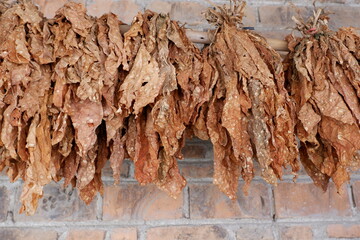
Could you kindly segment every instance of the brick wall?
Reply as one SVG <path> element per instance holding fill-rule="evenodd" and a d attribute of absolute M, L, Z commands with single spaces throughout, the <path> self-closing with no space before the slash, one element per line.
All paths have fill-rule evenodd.
<path fill-rule="evenodd" d="M 360 173 L 354 173 L 351 181 L 339 195 L 332 185 L 328 192 L 324 193 L 313 185 L 309 177 L 301 172 L 296 184 L 292 182 L 292 176 L 287 174 L 277 188 L 266 184 L 257 176 L 252 183 L 249 196 L 242 195 L 240 183 L 237 201 L 231 201 L 212 184 L 212 145 L 208 142 L 190 140 L 184 150 L 185 159 L 180 162 L 181 170 L 188 181 L 188 185 L 184 190 L 182 196 L 175 200 L 151 186 L 140 187 L 134 179 L 132 163 L 127 161 L 123 164 L 121 184 L 114 186 L 109 165 L 104 170 L 105 193 L 87 206 L 78 199 L 76 190 L 62 188 L 61 183 L 47 186 L 35 216 L 28 217 L 18 214 L 21 182 L 10 184 L 4 175 L 0 175 L 0 240 L 10 240 L 56 240 L 110 240 L 205 239 L 209 240 L 226 239 L 315 239 L 360 238 Z M 169 12 L 173 18 L 181 21 L 191 28 L 204 29 L 210 28 L 203 20 L 201 14 L 207 7 L 206 1 L 202 0 L 191 1 L 127 0 L 118 1 L 106 0 L 78 0 L 87 4 L 89 13 L 98 16 L 110 10 L 117 14 L 124 22 L 129 23 L 134 15 L 146 7 L 159 12 Z M 291 17 L 294 11 L 285 0 L 258 0 L 248 3 L 246 25 L 255 27 L 266 36 L 281 38 L 292 30 L 286 29 L 292 26 Z M 328 1 L 322 0 L 319 4 L 334 12 L 331 23 L 331 27 L 348 26 L 360 27 L 360 0 L 338 0 Z M 51 17 L 54 13 L 67 0 L 35 0 L 47 17 Z M 307 15 L 311 13 L 311 1 L 294 1 Z M 213 1 L 221 4 L 228 1 Z"/>

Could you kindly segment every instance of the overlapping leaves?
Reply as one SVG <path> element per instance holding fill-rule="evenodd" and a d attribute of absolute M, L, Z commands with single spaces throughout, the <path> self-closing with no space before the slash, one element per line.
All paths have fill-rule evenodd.
<path fill-rule="evenodd" d="M 312 23 L 297 20 L 299 29 L 305 34 L 302 38 L 288 38 L 291 52 L 286 61 L 290 98 L 286 90 L 282 59 L 261 36 L 240 27 L 245 3 L 235 0 L 233 5 L 210 10 L 205 17 L 218 28 L 213 43 L 201 51 L 190 42 L 182 28 L 168 16 L 147 11 L 136 16 L 130 28 L 123 36 L 120 32 L 121 21 L 113 14 L 106 14 L 99 18 L 89 17 L 83 4 L 69 3 L 59 9 L 53 19 L 45 19 L 33 4 L 25 0 L 15 4 L 0 5 L 0 170 L 5 169 L 11 181 L 24 180 L 21 197 L 22 211 L 33 215 L 46 184 L 63 179 L 65 186 L 71 184 L 79 190 L 79 196 L 89 204 L 98 192 L 103 193 L 101 173 L 106 161 L 110 162 L 115 182 L 119 183 L 121 164 L 126 157 L 134 162 L 136 178 L 140 184 L 154 184 L 174 197 L 180 195 L 186 182 L 179 169 L 177 161 L 183 158 L 181 151 L 187 138 L 195 136 L 202 139 L 210 139 L 214 148 L 214 183 L 231 198 L 236 198 L 239 176 L 245 179 L 245 193 L 254 175 L 254 161 L 260 164 L 262 177 L 273 185 L 283 176 L 283 167 L 291 167 L 295 176 L 299 168 L 295 128 L 301 143 L 300 154 L 303 165 L 315 182 L 325 189 L 331 177 L 339 188 L 349 177 L 348 168 L 358 166 L 360 158 L 356 151 L 360 149 L 360 122 L 359 37 L 352 28 L 344 28 L 335 33 L 327 29 L 326 16 L 318 15 Z"/>

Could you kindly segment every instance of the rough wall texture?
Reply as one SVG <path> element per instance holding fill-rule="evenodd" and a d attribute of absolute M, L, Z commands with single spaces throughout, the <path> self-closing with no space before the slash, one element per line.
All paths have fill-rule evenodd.
<path fill-rule="evenodd" d="M 205 239 L 209 240 L 226 239 L 317 239 L 360 238 L 360 174 L 354 173 L 351 183 L 344 187 L 342 193 L 338 194 L 332 186 L 328 192 L 324 193 L 313 185 L 309 177 L 301 173 L 296 184 L 292 182 L 290 172 L 277 187 L 267 185 L 259 177 L 253 181 L 249 196 L 245 197 L 239 188 L 238 199 L 234 201 L 228 200 L 212 183 L 212 145 L 208 142 L 191 140 L 183 151 L 186 159 L 180 162 L 182 172 L 188 181 L 188 185 L 179 199 L 172 199 L 152 186 L 140 187 L 133 178 L 133 165 L 129 162 L 124 163 L 120 186 L 114 186 L 110 167 L 104 169 L 105 192 L 103 198 L 99 197 L 87 207 L 78 199 L 76 191 L 69 188 L 63 189 L 59 183 L 47 186 L 36 215 L 31 217 L 18 214 L 21 182 L 10 184 L 4 175 L 0 176 L 0 240 L 25 240 L 76 240 L 80 239 L 93 240 L 110 240 Z M 116 13 L 124 23 L 130 23 L 133 16 L 139 11 L 148 8 L 158 12 L 169 12 L 173 18 L 182 22 L 195 29 L 206 29 L 210 27 L 203 21 L 201 13 L 208 6 L 205 0 L 186 1 L 166 0 L 79 0 L 87 5 L 89 14 L 98 16 L 109 11 Z M 247 17 L 244 24 L 254 27 L 268 37 L 281 38 L 291 31 L 293 10 L 288 1 L 278 0 L 253 0 L 248 3 Z M 324 0 L 317 3 L 334 12 L 331 22 L 331 27 L 348 26 L 360 27 L 360 0 Z M 34 0 L 49 18 L 54 15 L 55 10 L 62 6 L 67 0 Z M 311 13 L 311 1 L 294 0 L 294 3 L 307 14 Z M 212 1 L 218 3 L 225 3 L 228 1 Z"/>

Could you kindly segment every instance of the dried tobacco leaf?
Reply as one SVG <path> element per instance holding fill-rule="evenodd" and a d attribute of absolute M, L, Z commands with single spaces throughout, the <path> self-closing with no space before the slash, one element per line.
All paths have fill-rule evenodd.
<path fill-rule="evenodd" d="M 297 29 L 302 33 L 302 37 L 295 37 L 291 35 L 287 37 L 290 52 L 285 61 L 287 68 L 287 79 L 291 96 L 296 101 L 298 122 L 296 126 L 297 134 L 301 142 L 301 160 L 306 170 L 316 185 L 326 190 L 331 177 L 339 191 L 341 186 L 350 179 L 349 168 L 358 168 L 359 164 L 355 154 L 360 148 L 360 89 L 359 38 L 354 29 L 344 28 L 335 33 L 328 29 L 328 15 L 319 9 L 314 12 L 314 16 L 305 21 L 301 18 L 293 18 L 297 25 Z"/>
<path fill-rule="evenodd" d="M 24 211 L 28 214 L 34 214 L 38 200 L 42 196 L 43 186 L 52 181 L 51 172 L 52 161 L 51 154 L 50 123 L 47 106 L 50 92 L 50 66 L 42 65 L 41 56 L 36 55 L 36 50 L 33 42 L 42 37 L 42 29 L 43 19 L 42 15 L 34 5 L 27 0 L 16 4 L 8 5 L 6 10 L 2 11 L 0 18 L 0 76 L 1 102 L 0 106 L 2 114 L 0 127 L 1 131 L 1 162 L 2 168 L 6 166 L 8 175 L 12 182 L 21 177 L 24 181 L 23 190 L 21 196 L 22 206 L 20 211 Z"/>
<path fill-rule="evenodd" d="M 23 0 L 13 4 L 0 3 L 0 170 L 6 169 L 11 182 L 21 177 L 24 181 L 21 212 L 33 214 L 43 193 L 43 187 L 51 181 L 59 181 L 64 177 L 64 186 L 70 184 L 79 189 L 79 196 L 87 204 L 104 191 L 100 172 L 109 158 L 115 182 L 119 182 L 122 162 L 127 156 L 135 162 L 135 176 L 140 184 L 153 183 L 174 197 L 179 195 L 186 183 L 179 170 L 177 159 L 183 159 L 181 151 L 187 138 L 194 135 L 202 139 L 210 139 L 214 145 L 214 183 L 231 198 L 235 198 L 240 174 L 245 181 L 245 193 L 253 176 L 253 157 L 260 163 L 263 178 L 274 185 L 282 175 L 282 168 L 291 165 L 294 175 L 299 168 L 297 161 L 297 147 L 294 134 L 295 116 L 294 107 L 284 87 L 284 74 L 280 56 L 260 36 L 240 28 L 245 4 L 237 0 L 230 8 L 220 7 L 207 13 L 207 19 L 218 27 L 214 42 L 201 52 L 187 38 L 184 30 L 167 16 L 148 11 L 137 16 L 124 37 L 120 33 L 121 22 L 111 13 L 98 18 L 89 17 L 83 4 L 68 3 L 58 11 L 53 19 L 44 19 L 35 6 L 27 0 Z M 338 187 L 349 178 L 348 168 L 357 169 L 360 165 L 360 130 L 359 36 L 354 29 L 344 28 L 335 33 L 327 30 L 326 17 L 318 12 L 315 20 L 308 25 L 298 21 L 298 27 L 304 34 L 304 38 L 289 37 L 289 46 L 292 51 L 287 60 L 290 90 L 297 107 L 297 131 L 301 141 L 300 154 L 304 167 L 317 184 L 325 188 L 330 177 Z"/>
<path fill-rule="evenodd" d="M 68 141 L 69 150 L 64 155 L 64 169 L 70 173 L 63 173 L 66 179 L 65 185 L 76 180 L 76 186 L 80 191 L 80 197 L 89 204 L 98 192 L 102 193 L 101 171 L 107 159 L 110 159 L 116 181 L 118 181 L 120 168 L 124 158 L 124 148 L 125 142 L 121 134 L 124 124 L 124 116 L 117 111 L 119 97 L 117 93 L 120 84 L 123 78 L 120 68 L 121 64 L 127 64 L 120 27 L 121 23 L 114 14 L 106 14 L 98 19 L 87 16 L 84 5 L 73 3 L 69 3 L 57 11 L 55 18 L 47 21 L 47 25 L 53 37 L 54 58 L 58 60 L 54 64 L 55 71 L 53 77 L 55 82 L 53 99 L 54 109 L 70 119 L 73 137 L 68 139 L 73 142 L 73 150 Z M 72 151 L 77 153 L 69 155 Z M 63 131 L 67 131 L 65 126 Z"/>
<path fill-rule="evenodd" d="M 281 58 L 266 42 L 263 38 L 256 34 L 240 28 L 245 2 L 235 0 L 233 5 L 229 8 L 216 6 L 216 10 L 210 8 L 206 15 L 208 21 L 218 27 L 213 43 L 204 51 L 205 67 L 203 71 L 204 82 L 214 82 L 206 85 L 213 86 L 213 94 L 207 106 L 206 123 L 210 138 L 214 146 L 214 183 L 231 198 L 236 198 L 238 183 L 238 178 L 241 174 L 246 183 L 244 190 L 246 192 L 249 184 L 254 175 L 253 170 L 253 160 L 255 156 L 262 169 L 262 177 L 269 183 L 276 184 L 277 180 L 282 178 L 282 168 L 290 164 L 294 173 L 299 169 L 297 161 L 297 146 L 294 133 L 294 107 L 284 87 L 284 76 Z M 203 125 L 202 122 L 194 125 Z"/>
<path fill-rule="evenodd" d="M 176 197 L 185 185 L 185 179 L 180 175 L 176 158 L 182 158 L 181 151 L 185 138 L 185 129 L 193 123 L 199 108 L 204 101 L 202 98 L 206 91 L 200 79 L 200 75 L 202 68 L 202 60 L 200 52 L 187 38 L 184 32 L 176 22 L 171 21 L 167 15 L 160 15 L 147 10 L 144 14 L 138 14 L 129 30 L 125 35 L 124 45 L 127 59 L 136 59 L 128 66 L 130 70 L 120 88 L 120 112 L 126 112 L 129 117 L 129 126 L 126 144 L 128 154 L 135 164 L 135 176 L 141 184 L 154 183 L 167 192 L 172 196 Z"/>
<path fill-rule="evenodd" d="M 6 168 L 11 181 L 14 181 L 20 177 L 24 179 L 24 186 L 21 200 L 23 204 L 21 210 L 32 215 L 35 211 L 38 199 L 42 196 L 43 186 L 52 180 L 59 181 L 64 177 L 64 185 L 71 183 L 79 189 L 80 197 L 88 204 L 98 192 L 102 193 L 101 171 L 107 159 L 111 159 L 115 177 L 119 175 L 122 159 L 126 156 L 119 151 L 126 142 L 117 140 L 123 125 L 123 116 L 117 112 L 117 104 L 119 97 L 117 93 L 123 74 L 118 68 L 129 63 L 125 57 L 125 51 L 119 27 L 121 23 L 114 14 L 107 14 L 98 19 L 87 16 L 83 4 L 69 3 L 57 11 L 55 19 L 44 19 L 36 7 L 28 0 L 10 5 L 2 5 L 0 20 L 0 48 L 1 52 L 0 61 L 0 94 L 1 100 L 0 109 L 1 115 L 0 122 L 1 136 L 0 147 L 1 159 L 0 168 Z"/>

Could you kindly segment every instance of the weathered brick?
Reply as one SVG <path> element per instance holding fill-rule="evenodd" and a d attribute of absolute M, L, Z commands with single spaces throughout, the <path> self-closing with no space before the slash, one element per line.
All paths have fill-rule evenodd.
<path fill-rule="evenodd" d="M 44 16 L 48 18 L 50 18 L 54 17 L 56 11 L 60 8 L 66 3 L 70 1 L 68 0 L 33 0 L 34 3 L 38 5 L 41 12 L 43 12 Z M 85 4 L 85 0 L 73 0 L 73 2 L 77 2 L 80 3 Z"/>
<path fill-rule="evenodd" d="M 311 240 L 313 239 L 313 232 L 310 226 L 290 226 L 290 227 L 286 227 L 282 228 L 281 227 L 280 234 L 282 240 L 304 240 L 302 239 Z"/>
<path fill-rule="evenodd" d="M 127 24 L 131 24 L 131 21 L 132 23 L 134 17 L 136 16 L 138 12 L 142 12 L 143 10 L 140 5 L 139 5 L 133 0 L 121 0 L 119 1 L 114 1 L 112 5 L 111 6 L 111 11 L 118 16 L 120 20 Z"/>
<path fill-rule="evenodd" d="M 9 204 L 9 193 L 8 189 L 4 186 L 1 186 L 0 189 L 0 222 L 1 222 L 5 221 L 7 217 L 7 213 Z"/>
<path fill-rule="evenodd" d="M 172 4 L 172 9 L 171 7 L 170 15 L 171 19 L 185 23 L 189 25 L 196 25 L 203 24 L 206 22 L 202 14 L 207 8 L 207 6 L 194 2 L 187 2 L 183 1 L 181 2 L 176 2 Z"/>
<path fill-rule="evenodd" d="M 147 231 L 147 240 L 171 239 L 187 240 L 196 239 L 217 240 L 221 240 L 228 239 L 228 234 L 226 230 L 219 226 L 200 226 L 194 227 L 180 226 L 175 227 L 168 227 L 152 228 Z"/>
<path fill-rule="evenodd" d="M 261 183 L 253 182 L 250 187 L 248 196 L 244 196 L 241 188 L 243 185 L 241 184 L 238 190 L 237 200 L 231 200 L 217 188 L 219 187 L 212 184 L 196 184 L 190 185 L 190 217 L 193 219 L 218 218 L 270 218 L 270 203 L 267 186 Z"/>
<path fill-rule="evenodd" d="M 137 233 L 136 228 L 118 228 L 111 231 L 111 240 L 137 240 Z"/>
<path fill-rule="evenodd" d="M 96 199 L 89 205 L 87 205 L 80 199 L 76 190 L 69 187 L 64 189 L 60 184 L 53 183 L 48 185 L 44 187 L 44 196 L 39 201 L 39 205 L 36 212 L 34 216 L 27 216 L 24 214 L 19 214 L 18 211 L 21 202 L 17 201 L 15 214 L 14 217 L 15 221 L 35 222 L 36 221 L 40 222 L 43 221 L 79 221 L 96 220 Z M 20 196 L 20 190 L 18 194 L 17 200 Z"/>
<path fill-rule="evenodd" d="M 171 10 L 171 3 L 164 1 L 154 0 L 150 0 L 152 1 L 145 1 L 147 2 L 146 9 L 148 9 L 155 12 L 160 13 L 169 13 Z"/>
<path fill-rule="evenodd" d="M 256 227 L 247 225 L 241 226 L 236 231 L 236 239 L 239 240 L 259 239 L 264 240 L 273 240 L 274 238 L 274 236 L 271 229 L 271 225 L 267 225 L 263 224 L 260 226 Z"/>
<path fill-rule="evenodd" d="M 183 199 L 182 193 L 177 199 L 170 198 L 165 192 L 159 190 L 154 186 L 150 185 L 146 186 L 140 186 L 136 184 L 123 184 L 119 186 L 106 186 L 105 189 L 103 201 L 103 216 L 104 220 L 124 220 L 137 219 L 142 220 L 165 219 L 174 219 L 181 218 L 183 215 L 182 209 Z"/>
<path fill-rule="evenodd" d="M 113 3 L 113 0 L 92 0 L 87 6 L 87 10 L 88 14 L 94 16 L 99 17 L 104 14 L 109 12 L 113 10 L 112 9 L 111 7 Z"/>
<path fill-rule="evenodd" d="M 346 191 L 345 186 L 342 190 L 343 194 L 338 194 L 334 185 L 331 183 L 327 192 L 323 192 L 323 190 L 317 187 L 312 183 L 286 183 L 282 182 L 274 189 L 275 199 L 276 215 L 280 218 L 291 218 L 303 216 L 312 217 L 327 218 L 333 216 L 347 216 L 351 215 L 350 203 Z"/>
<path fill-rule="evenodd" d="M 69 231 L 66 239 L 69 240 L 91 240 L 104 240 L 105 236 L 105 231 L 99 230 L 80 229 L 73 229 Z"/>
<path fill-rule="evenodd" d="M 327 227 L 327 233 L 328 237 L 333 238 L 356 238 L 356 239 L 360 238 L 360 225 L 352 225 L 336 224 L 332 224 Z"/>
<path fill-rule="evenodd" d="M 0 228 L 0 239 L 3 240 L 40 240 L 38 239 L 45 240 L 57 240 L 58 236 L 57 232 L 52 230 L 29 229 L 20 228 Z"/>
<path fill-rule="evenodd" d="M 336 30 L 341 27 L 350 27 L 350 26 L 359 28 L 360 26 L 360 20 L 359 22 L 360 14 L 360 6 L 358 7 L 351 7 L 343 5 L 339 5 L 341 6 L 330 6 L 326 8 L 326 10 L 335 13 L 331 15 L 330 14 L 330 18 L 329 22 L 330 28 Z"/>
<path fill-rule="evenodd" d="M 137 230 L 134 228 L 117 228 L 119 229 L 114 229 L 111 233 L 111 240 L 137 240 Z"/>
<path fill-rule="evenodd" d="M 179 167 L 181 171 L 181 172 L 186 179 L 191 178 L 209 178 L 213 177 L 213 162 L 183 162 L 179 161 Z"/>
<path fill-rule="evenodd" d="M 292 6 L 269 6 L 265 5 L 259 7 L 259 16 L 260 26 L 264 27 L 284 29 L 284 28 L 289 27 L 295 26 L 295 24 L 291 18 L 293 17 L 291 16 L 297 16 L 296 11 Z M 302 15 L 305 19 L 312 14 L 312 7 L 298 7 L 298 8 L 301 12 L 301 17 Z"/>
<path fill-rule="evenodd" d="M 256 26 L 257 22 L 257 8 L 253 6 L 248 6 L 250 5 L 246 6 L 244 13 L 245 15 L 243 21 L 244 26 Z"/>

